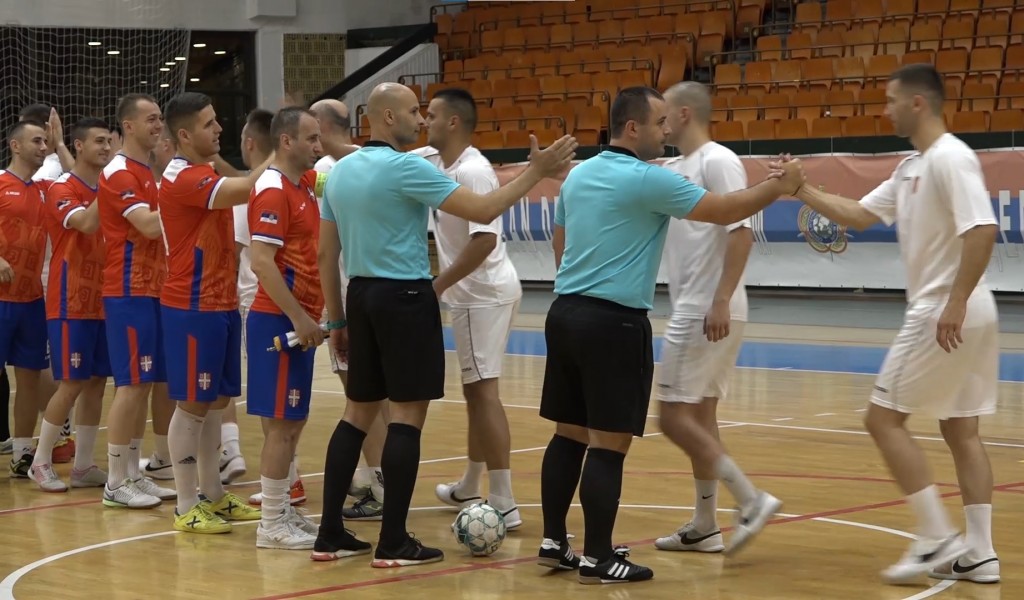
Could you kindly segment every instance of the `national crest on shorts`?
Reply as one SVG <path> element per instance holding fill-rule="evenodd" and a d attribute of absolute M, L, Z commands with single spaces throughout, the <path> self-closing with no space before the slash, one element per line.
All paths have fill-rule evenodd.
<path fill-rule="evenodd" d="M 72 366 L 76 368 L 80 367 L 82 362 L 82 358 L 80 353 L 75 352 L 71 354 L 70 358 L 70 362 Z"/>
<path fill-rule="evenodd" d="M 212 380 L 211 374 L 207 372 L 200 373 L 198 378 L 198 382 L 200 389 L 204 390 L 208 390 L 210 388 Z"/>
<path fill-rule="evenodd" d="M 848 239 L 847 228 L 833 222 L 825 216 L 805 205 L 800 208 L 797 217 L 797 222 L 801 235 L 816 252 L 823 253 L 839 254 L 845 251 L 848 245 Z"/>
<path fill-rule="evenodd" d="M 289 406 L 293 407 L 293 408 L 298 406 L 301 399 L 301 392 L 297 389 L 290 389 L 287 397 Z"/>

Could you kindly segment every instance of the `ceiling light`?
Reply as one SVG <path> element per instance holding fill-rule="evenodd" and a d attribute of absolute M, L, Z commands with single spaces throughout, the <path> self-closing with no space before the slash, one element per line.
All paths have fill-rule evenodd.
<path fill-rule="evenodd" d="M 170 87 L 170 84 L 168 83 L 164 83 L 160 84 L 161 89 L 162 88 L 166 88 Z"/>
<path fill-rule="evenodd" d="M 106 52 L 109 55 L 119 55 L 121 51 L 117 50 L 110 50 Z"/>
<path fill-rule="evenodd" d="M 174 61 L 167 61 L 169 62 L 165 62 L 165 66 L 175 66 L 177 63 Z"/>
<path fill-rule="evenodd" d="M 159 70 L 162 72 L 169 72 L 171 69 L 168 67 L 161 67 Z"/>
<path fill-rule="evenodd" d="M 98 46 L 102 45 L 102 42 L 98 41 L 89 41 L 88 44 L 90 46 Z"/>
<path fill-rule="evenodd" d="M 201 80 L 198 78 L 190 78 L 190 82 L 198 82 Z"/>
<path fill-rule="evenodd" d="M 213 53 L 216 55 L 223 55 L 227 53 L 225 50 L 218 50 Z"/>
<path fill-rule="evenodd" d="M 205 48 L 207 45 L 204 43 L 196 43 L 192 45 L 195 48 Z"/>
<path fill-rule="evenodd" d="M 173 59 L 176 61 L 183 61 L 187 60 L 187 58 L 182 56 L 177 56 Z"/>
<path fill-rule="evenodd" d="M 148 81 L 144 80 L 143 80 L 139 83 L 142 85 L 148 84 Z"/>

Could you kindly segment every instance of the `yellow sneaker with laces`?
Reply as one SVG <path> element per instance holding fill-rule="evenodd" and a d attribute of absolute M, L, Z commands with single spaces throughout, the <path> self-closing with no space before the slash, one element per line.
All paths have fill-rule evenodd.
<path fill-rule="evenodd" d="M 208 506 L 201 502 L 184 514 L 175 516 L 174 529 L 182 532 L 208 534 L 229 533 L 232 529 L 229 523 L 209 510 Z"/>
<path fill-rule="evenodd" d="M 213 502 L 207 499 L 202 501 L 208 511 L 221 518 L 227 521 L 247 521 L 260 520 L 262 514 L 260 509 L 253 507 L 246 503 L 243 499 L 231 492 L 226 492 L 224 496 L 217 502 Z"/>

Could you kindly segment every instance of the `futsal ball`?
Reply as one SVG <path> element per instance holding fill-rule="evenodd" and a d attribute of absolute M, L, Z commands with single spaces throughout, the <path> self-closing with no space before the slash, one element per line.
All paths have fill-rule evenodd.
<path fill-rule="evenodd" d="M 484 503 L 477 503 L 462 509 L 451 526 L 457 542 L 461 545 L 469 549 L 474 556 L 487 556 L 498 550 L 506 536 L 506 526 L 502 514 L 491 505 Z"/>

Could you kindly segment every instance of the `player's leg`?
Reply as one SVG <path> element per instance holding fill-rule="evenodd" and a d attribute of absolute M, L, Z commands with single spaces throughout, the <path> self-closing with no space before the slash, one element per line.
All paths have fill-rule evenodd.
<path fill-rule="evenodd" d="M 17 478 L 27 478 L 32 461 L 34 432 L 39 409 L 45 401 L 41 396 L 41 373 L 46 367 L 46 326 L 44 301 L 40 299 L 29 303 L 0 303 L 0 320 L 14 326 L 4 327 L 9 336 L 6 341 L 8 353 L 4 358 L 6 363 L 13 366 L 16 386 L 14 416 L 13 454 L 10 469 L 11 476 Z"/>
<path fill-rule="evenodd" d="M 139 414 L 145 415 L 149 396 L 155 382 L 163 377 L 163 354 L 159 329 L 160 325 L 157 300 L 153 298 L 104 298 L 105 324 L 111 369 L 115 387 L 114 398 L 108 411 L 108 475 L 102 503 L 111 507 L 148 508 L 161 505 L 161 498 L 142 491 L 131 476 L 129 451 L 132 439 L 136 438 Z"/>
<path fill-rule="evenodd" d="M 59 431 L 58 436 L 53 448 L 51 464 L 62 464 L 70 462 L 74 458 L 75 450 L 74 440 L 71 436 L 71 421 L 73 417 L 75 403 L 73 401 L 72 406 Z M 49 399 L 53 397 L 57 390 L 59 378 L 55 377 L 50 367 L 51 355 L 49 341 L 47 341 L 47 367 L 41 371 L 39 382 L 39 392 L 40 403 L 38 407 L 41 418 L 47 408 Z"/>
<path fill-rule="evenodd" d="M 236 399 L 232 398 L 228 403 L 223 414 L 221 429 L 221 439 L 222 451 L 219 461 L 222 483 L 228 484 L 245 474 L 246 470 L 245 461 L 240 449 L 239 430 L 237 418 Z"/>
<path fill-rule="evenodd" d="M 978 352 L 972 371 L 965 381 L 954 407 L 954 417 L 940 421 L 941 432 L 953 456 L 964 507 L 966 530 L 965 540 L 970 550 L 964 557 L 933 570 L 931 576 L 946 579 L 964 579 L 980 583 L 994 583 L 1000 581 L 1000 565 L 992 540 L 992 510 L 993 476 L 991 465 L 979 433 L 979 416 L 995 414 L 998 394 L 998 374 L 999 354 L 997 325 L 994 321 L 977 336 Z"/>
<path fill-rule="evenodd" d="M 175 403 L 170 399 L 166 383 L 153 385 L 150 397 L 150 412 L 152 419 L 152 428 L 154 439 L 154 450 L 148 460 L 144 460 L 143 475 L 154 480 L 173 480 L 173 472 L 167 438 L 170 422 L 175 409 Z"/>
<path fill-rule="evenodd" d="M 0 365 L 0 455 L 8 454 L 12 454 L 13 442 L 11 438 L 10 423 L 10 391 L 11 393 L 10 380 L 6 368 Z"/>
<path fill-rule="evenodd" d="M 362 456 L 366 467 L 358 467 L 348 490 L 348 495 L 357 499 L 353 505 L 343 511 L 345 520 L 355 520 L 378 521 L 383 517 L 384 481 L 381 463 L 384 445 L 387 436 L 390 410 L 389 402 L 382 402 L 380 408 L 367 433 L 362 446 Z"/>
<path fill-rule="evenodd" d="M 108 368 L 107 374 L 92 377 L 86 383 L 76 402 L 77 426 L 76 424 L 77 446 L 73 467 L 70 476 L 71 488 L 93 487 L 103 487 L 107 481 L 107 473 L 99 468 L 95 461 L 95 448 L 102 412 L 102 406 L 109 372 Z"/>

